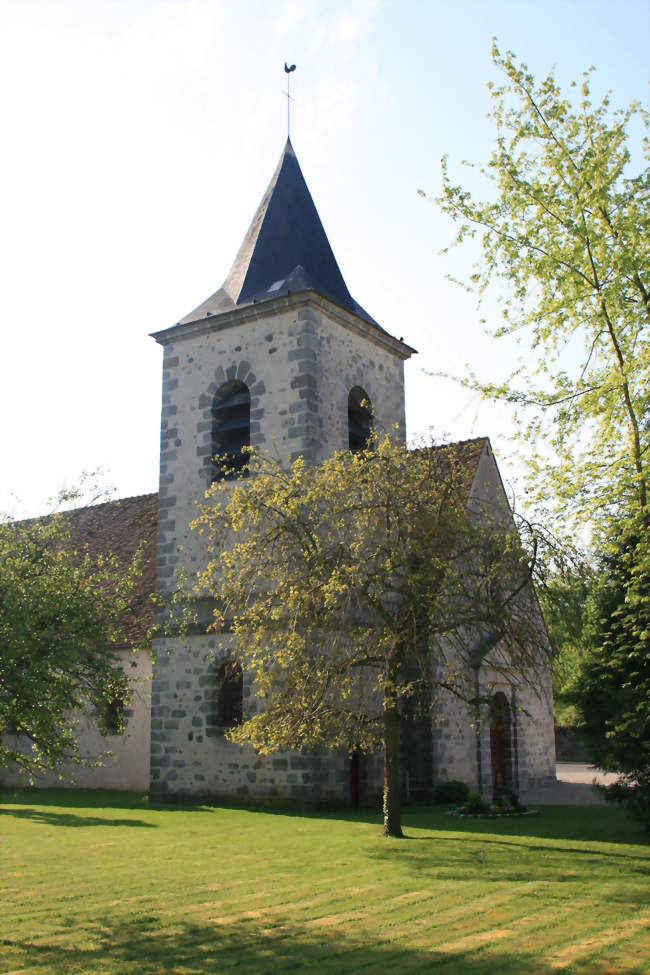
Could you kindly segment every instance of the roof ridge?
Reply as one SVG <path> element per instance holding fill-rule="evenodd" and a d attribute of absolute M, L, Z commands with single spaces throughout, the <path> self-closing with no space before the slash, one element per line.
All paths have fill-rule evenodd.
<path fill-rule="evenodd" d="M 435 448 L 449 446 L 461 446 L 463 445 L 489 441 L 489 436 L 478 436 L 459 440 L 449 441 L 438 444 L 431 445 Z"/>
<path fill-rule="evenodd" d="M 68 514 L 92 509 L 96 510 L 104 506 L 117 506 L 123 504 L 128 504 L 140 501 L 158 499 L 160 493 L 156 491 L 136 495 L 132 495 L 105 500 L 62 510 L 60 514 Z M 412 452 L 430 449 L 436 450 L 451 447 L 459 447 L 472 444 L 490 442 L 488 436 L 479 436 L 459 440 L 447 441 L 439 443 L 410 448 Z M 40 520 L 48 515 L 44 515 L 29 520 Z"/>
<path fill-rule="evenodd" d="M 63 509 L 59 512 L 62 514 L 67 514 L 92 509 L 94 510 L 106 506 L 125 504 L 146 500 L 150 500 L 159 497 L 159 491 L 137 495 L 133 495 L 93 502 L 75 507 Z M 47 517 L 45 516 L 36 516 L 39 517 Z"/>

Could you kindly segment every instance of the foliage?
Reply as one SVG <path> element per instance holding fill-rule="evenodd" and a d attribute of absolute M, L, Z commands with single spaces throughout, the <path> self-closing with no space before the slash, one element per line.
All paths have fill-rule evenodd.
<path fill-rule="evenodd" d="M 119 667 L 114 667 L 112 681 L 99 703 L 95 706 L 93 715 L 95 723 L 100 734 L 105 737 L 124 733 L 125 725 L 125 715 L 126 707 L 131 698 L 130 690 L 123 670 Z"/>
<path fill-rule="evenodd" d="M 638 783 L 638 797 L 631 802 L 632 807 L 645 807 L 645 818 L 650 818 L 650 676 L 650 532 L 639 514 L 618 526 L 611 548 L 603 558 L 599 585 L 594 595 L 588 637 L 592 648 L 572 695 L 586 733 L 592 758 L 600 768 L 626 773 L 628 789 Z M 622 791 L 612 790 L 609 795 L 615 798 L 624 796 Z M 628 790 L 627 801 L 632 798 Z"/>
<path fill-rule="evenodd" d="M 441 804 L 462 802 L 466 800 L 470 791 L 470 787 L 464 782 L 457 780 L 446 780 L 439 783 L 435 792 L 435 801 Z"/>
<path fill-rule="evenodd" d="M 584 74 L 577 105 L 562 94 L 551 72 L 540 84 L 510 52 L 502 55 L 495 43 L 492 57 L 506 81 L 492 88 L 496 146 L 487 165 L 479 169 L 493 191 L 490 200 L 480 201 L 452 182 L 444 159 L 442 209 L 460 224 L 455 243 L 477 237 L 484 257 L 468 284 L 482 296 L 491 284 L 502 285 L 503 322 L 496 336 L 517 336 L 526 341 L 526 362 L 502 384 L 484 384 L 471 375 L 464 384 L 515 406 L 521 436 L 528 445 L 534 500 L 553 501 L 566 537 L 581 523 L 590 523 L 601 548 L 619 520 L 634 521 L 633 533 L 615 542 L 616 555 L 606 555 L 594 572 L 561 574 L 549 580 L 544 599 L 552 638 L 561 650 L 555 659 L 554 680 L 563 717 L 579 717 L 589 731 L 595 761 L 603 768 L 623 770 L 640 783 L 648 766 L 650 683 L 648 679 L 648 458 L 650 454 L 650 231 L 650 142 L 642 140 L 645 168 L 631 175 L 631 124 L 639 121 L 647 129 L 649 116 L 635 102 L 626 110 L 611 111 L 609 95 L 595 106 L 590 99 L 590 71 Z"/>
<path fill-rule="evenodd" d="M 521 803 L 517 792 L 512 789 L 506 789 L 496 796 L 493 801 L 496 805 L 499 811 L 503 813 L 522 813 L 527 811 L 527 807 Z"/>
<path fill-rule="evenodd" d="M 473 670 L 488 652 L 494 672 L 512 680 L 513 673 L 534 682 L 547 657 L 530 586 L 534 562 L 534 538 L 528 553 L 516 532 L 507 506 L 477 498 L 467 507 L 472 477 L 464 456 L 452 447 L 412 451 L 387 437 L 361 453 L 338 452 L 318 466 L 307 466 L 300 457 L 287 470 L 268 458 L 251 456 L 251 475 L 244 486 L 215 482 L 195 527 L 207 536 L 207 549 L 219 553 L 199 576 L 198 594 L 216 600 L 214 628 L 222 645 L 254 678 L 255 690 L 264 705 L 229 733 L 234 742 L 249 742 L 261 753 L 321 746 L 366 752 L 384 746 L 386 832 L 400 836 L 398 736 L 400 713 L 407 699 L 420 714 L 429 714 L 444 691 L 476 704 Z"/>
<path fill-rule="evenodd" d="M 590 650 L 587 635 L 587 623 L 592 604 L 591 595 L 596 582 L 595 572 L 590 566 L 573 561 L 550 575 L 539 589 L 540 600 L 553 652 L 553 687 L 554 709 L 556 724 L 574 726 L 578 723 L 578 716 L 573 699 L 575 688 L 579 683 L 583 667 Z"/>
<path fill-rule="evenodd" d="M 608 800 L 623 806 L 637 819 L 642 823 L 646 831 L 650 832 L 650 765 L 637 768 L 632 772 L 622 774 L 616 782 L 608 786 L 598 787 L 601 794 Z"/>
<path fill-rule="evenodd" d="M 484 800 L 480 793 L 475 790 L 469 790 L 467 797 L 467 801 L 457 808 L 459 813 L 467 815 L 486 815 L 490 813 L 490 803 Z"/>
<path fill-rule="evenodd" d="M 119 715 L 115 704 L 128 698 L 127 678 L 121 668 L 115 666 L 115 647 L 131 645 L 127 627 L 135 600 L 135 584 L 140 572 L 141 556 L 139 551 L 128 566 L 109 556 L 95 558 L 72 547 L 67 516 L 59 512 L 44 519 L 0 523 L 0 766 L 15 765 L 29 776 L 64 762 L 81 762 L 75 734 L 80 715 Z"/>
<path fill-rule="evenodd" d="M 503 384 L 481 383 L 473 375 L 461 382 L 487 396 L 515 404 L 520 435 L 527 441 L 537 500 L 555 497 L 559 517 L 567 528 L 571 520 L 592 521 L 623 506 L 629 510 L 647 510 L 648 461 L 650 442 L 650 357 L 648 343 L 650 312 L 650 153 L 648 138 L 642 139 L 646 168 L 630 176 L 630 124 L 637 119 L 647 128 L 648 116 L 636 102 L 624 110 L 611 111 L 609 95 L 595 106 L 590 99 L 590 71 L 584 73 L 577 106 L 562 94 L 551 72 L 538 84 L 526 66 L 511 53 L 502 54 L 494 43 L 493 61 L 506 77 L 503 85 L 489 86 L 494 100 L 491 115 L 497 130 L 496 144 L 488 164 L 479 168 L 492 190 L 488 201 L 476 201 L 468 191 L 452 182 L 444 158 L 441 209 L 460 224 L 455 243 L 478 237 L 483 257 L 466 285 L 482 296 L 490 284 L 502 285 L 503 322 L 496 336 L 519 336 L 526 340 L 525 362 Z"/>
<path fill-rule="evenodd" d="M 458 807 L 457 812 L 462 815 L 476 816 L 513 815 L 521 815 L 527 811 L 527 807 L 520 803 L 518 794 L 514 790 L 508 789 L 494 796 L 491 802 L 486 801 L 476 790 L 468 790 L 463 804 Z"/>

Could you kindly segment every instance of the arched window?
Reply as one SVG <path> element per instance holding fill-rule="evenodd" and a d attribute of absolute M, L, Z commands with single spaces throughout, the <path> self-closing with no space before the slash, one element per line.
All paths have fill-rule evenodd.
<path fill-rule="evenodd" d="M 364 450 L 368 444 L 372 429 L 372 409 L 369 397 L 361 387 L 355 386 L 350 391 L 348 399 L 348 418 L 349 450 L 354 453 Z"/>
<path fill-rule="evenodd" d="M 217 725 L 223 728 L 229 728 L 242 723 L 243 705 L 243 675 L 241 667 L 236 661 L 226 660 L 220 666 L 217 675 Z"/>
<path fill-rule="evenodd" d="M 213 416 L 212 433 L 212 456 L 217 458 L 213 470 L 213 480 L 229 479 L 247 475 L 246 467 L 249 455 L 242 450 L 250 444 L 250 393 L 247 386 L 242 382 L 233 380 L 222 385 L 215 395 L 212 411 Z"/>

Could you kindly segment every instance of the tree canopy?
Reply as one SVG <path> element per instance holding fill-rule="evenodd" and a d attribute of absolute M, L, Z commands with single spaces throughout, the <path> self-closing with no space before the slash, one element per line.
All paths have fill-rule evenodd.
<path fill-rule="evenodd" d="M 648 347 L 650 308 L 650 151 L 647 137 L 641 141 L 646 167 L 635 173 L 629 127 L 636 120 L 647 129 L 648 115 L 637 102 L 625 109 L 611 110 L 609 94 L 594 106 L 590 97 L 590 71 L 571 89 L 579 96 L 576 104 L 562 93 L 551 72 L 540 83 L 512 53 L 502 54 L 494 42 L 492 58 L 505 77 L 504 83 L 490 86 L 493 103 L 491 116 L 496 128 L 496 145 L 488 162 L 477 169 L 487 181 L 488 199 L 478 200 L 450 178 L 447 159 L 443 159 L 442 209 L 459 225 L 456 244 L 477 237 L 483 257 L 465 284 L 482 296 L 492 283 L 501 288 L 503 319 L 496 336 L 520 336 L 525 347 L 525 362 L 502 384 L 480 382 L 473 373 L 462 380 L 468 387 L 515 405 L 521 434 L 527 443 L 536 500 L 554 498 L 563 522 L 596 520 L 623 507 L 647 510 L 648 490 L 650 354 Z"/>
<path fill-rule="evenodd" d="M 478 444 L 412 451 L 388 438 L 357 454 L 342 450 L 315 467 L 298 459 L 287 469 L 267 458 L 252 455 L 250 476 L 244 485 L 215 482 L 194 528 L 207 536 L 208 549 L 219 553 L 199 576 L 198 593 L 215 599 L 214 629 L 223 648 L 252 675 L 260 706 L 229 734 L 234 741 L 251 743 L 261 753 L 319 746 L 366 751 L 384 748 L 385 833 L 400 836 L 398 728 L 406 700 L 426 715 L 434 714 L 440 694 L 450 693 L 476 706 L 474 672 L 488 653 L 493 671 L 511 680 L 513 673 L 535 682 L 540 669 L 547 665 L 546 645 L 530 584 L 534 563 L 534 544 L 528 551 L 517 534 L 507 504 L 469 494 L 477 460 L 467 455 Z"/>
<path fill-rule="evenodd" d="M 588 625 L 594 629 L 590 641 L 597 649 L 588 660 L 574 694 L 580 706 L 583 725 L 593 740 L 592 748 L 601 767 L 629 772 L 644 766 L 650 767 L 650 550 L 638 521 L 619 526 L 617 546 L 605 555 L 597 587 L 592 597 L 594 604 Z"/>
<path fill-rule="evenodd" d="M 70 535 L 70 523 L 67 514 L 58 513 L 42 519 L 0 523 L 0 766 L 14 765 L 29 775 L 69 762 L 81 762 L 76 731 L 81 714 L 88 714 L 100 720 L 110 707 L 119 721 L 120 709 L 115 707 L 128 697 L 128 680 L 122 668 L 116 666 L 115 649 L 135 646 L 129 621 L 139 598 L 136 584 L 141 571 L 142 551 L 138 551 L 126 564 L 113 555 L 93 556 L 74 545 Z"/>
<path fill-rule="evenodd" d="M 638 103 L 612 111 L 609 94 L 596 105 L 590 99 L 590 70 L 571 88 L 577 99 L 564 96 L 551 72 L 540 83 L 510 51 L 503 55 L 494 43 L 493 58 L 506 80 L 491 88 L 497 142 L 488 163 L 479 168 L 492 193 L 481 202 L 452 181 L 444 159 L 441 208 L 459 224 L 456 243 L 477 237 L 483 256 L 467 284 L 482 296 L 492 283 L 502 288 L 503 322 L 494 334 L 521 337 L 527 359 L 503 384 L 483 383 L 471 374 L 461 382 L 483 394 L 515 405 L 522 438 L 527 442 L 534 501 L 553 502 L 566 549 L 572 547 L 574 528 L 588 523 L 593 530 L 591 561 L 581 569 L 551 576 L 546 592 L 552 628 L 559 641 L 555 672 L 564 706 L 576 707 L 589 736 L 593 760 L 606 769 L 622 770 L 629 779 L 618 791 L 647 812 L 650 807 L 650 756 L 648 752 L 648 557 L 650 534 L 648 467 L 650 440 L 650 144 L 646 135 L 633 153 L 632 125 L 640 123 L 647 133 L 649 116 Z"/>
<path fill-rule="evenodd" d="M 613 536 L 603 556 L 590 594 L 584 631 L 588 652 L 584 655 L 579 673 L 572 680 L 568 697 L 578 711 L 579 723 L 587 737 L 591 758 L 602 768 L 623 773 L 619 783 L 610 790 L 610 798 L 624 802 L 650 826 L 650 549 L 647 529 L 639 515 L 633 519 L 624 520 L 611 530 Z"/>

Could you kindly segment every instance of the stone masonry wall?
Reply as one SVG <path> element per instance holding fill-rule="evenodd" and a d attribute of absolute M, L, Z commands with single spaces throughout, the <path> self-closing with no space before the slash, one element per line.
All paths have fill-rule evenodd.
<path fill-rule="evenodd" d="M 530 675 L 535 687 L 523 679 L 516 679 L 514 687 L 506 682 L 501 674 L 489 667 L 489 657 L 479 670 L 479 693 L 483 699 L 502 691 L 509 703 L 511 719 L 508 759 L 510 766 L 509 772 L 513 786 L 523 793 L 529 788 L 553 781 L 555 774 L 554 720 L 550 660 L 542 662 L 534 675 Z M 463 781 L 491 797 L 490 715 L 488 704 L 482 704 L 478 717 L 474 709 L 447 695 L 441 697 L 438 719 L 432 729 L 433 743 L 434 777 L 436 783 L 451 778 Z M 496 463 L 490 448 L 486 447 L 481 457 L 472 488 L 471 497 L 508 513 L 507 500 Z M 540 634 L 544 640 L 544 624 L 540 612 L 539 619 Z"/>
<path fill-rule="evenodd" d="M 304 305 L 288 311 L 280 310 L 272 317 L 254 318 L 221 330 L 216 319 L 214 332 L 189 333 L 165 345 L 163 367 L 158 556 L 158 589 L 168 588 L 181 561 L 189 571 L 196 570 L 205 560 L 198 537 L 187 528 L 210 481 L 212 402 L 215 391 L 226 381 L 237 378 L 248 385 L 251 396 L 251 445 L 288 461 L 301 454 L 309 461 L 320 461 L 337 449 L 348 449 L 347 412 L 349 390 L 356 384 L 365 388 L 375 411 L 375 425 L 379 431 L 389 431 L 396 422 L 404 435 L 404 397 L 403 364 L 394 354 L 342 325 L 332 314 Z"/>
<path fill-rule="evenodd" d="M 135 653 L 127 650 L 116 653 L 117 659 L 128 675 L 133 698 L 125 714 L 125 728 L 123 734 L 104 737 L 100 733 L 94 721 L 87 715 L 80 717 L 77 736 L 81 756 L 91 762 L 108 752 L 101 766 L 62 766 L 53 771 L 35 777 L 35 785 L 47 788 L 97 788 L 146 791 L 149 787 L 150 739 L 149 719 L 151 686 L 151 662 L 148 652 Z M 27 780 L 16 771 L 3 768 L 0 772 L 0 784 L 7 787 L 24 786 Z"/>

